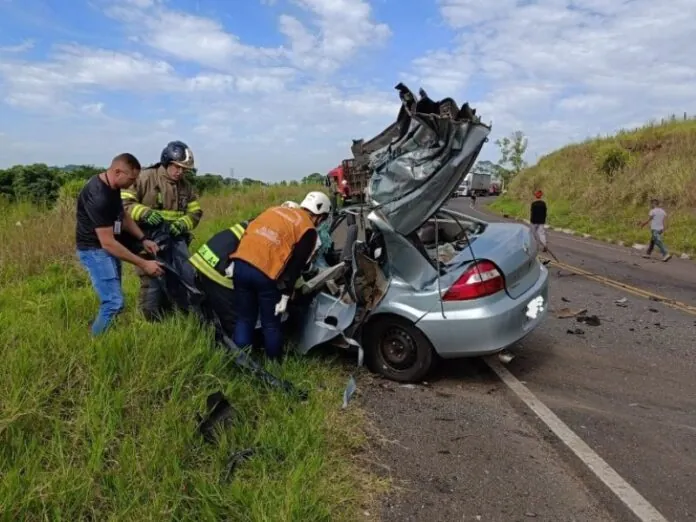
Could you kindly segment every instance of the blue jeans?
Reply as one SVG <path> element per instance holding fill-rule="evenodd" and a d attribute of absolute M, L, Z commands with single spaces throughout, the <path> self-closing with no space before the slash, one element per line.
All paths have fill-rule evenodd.
<path fill-rule="evenodd" d="M 237 259 L 234 268 L 233 280 L 235 291 L 235 309 L 237 316 L 237 322 L 234 333 L 234 341 L 237 346 L 242 347 L 252 345 L 257 318 L 260 316 L 266 356 L 270 358 L 278 358 L 282 355 L 283 339 L 281 315 L 275 316 L 275 307 L 282 296 L 275 282 L 252 265 Z"/>
<path fill-rule="evenodd" d="M 658 230 L 651 230 L 651 239 L 647 251 L 647 255 L 651 254 L 656 245 L 663 257 L 667 255 L 667 250 L 663 242 L 662 237 L 662 232 L 664 231 Z"/>
<path fill-rule="evenodd" d="M 88 250 L 77 250 L 78 258 L 89 274 L 94 288 L 100 300 L 100 305 L 97 317 L 92 324 L 91 329 L 93 335 L 99 335 L 107 329 L 116 315 L 124 309 L 124 298 L 122 290 L 122 268 L 121 261 L 102 249 L 90 249 Z"/>

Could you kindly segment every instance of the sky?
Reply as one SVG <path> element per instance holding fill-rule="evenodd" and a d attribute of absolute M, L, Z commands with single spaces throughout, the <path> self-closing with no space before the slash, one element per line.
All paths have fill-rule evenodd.
<path fill-rule="evenodd" d="M 467 100 L 493 129 L 479 159 L 499 160 L 495 140 L 520 129 L 528 136 L 527 162 L 534 164 L 540 156 L 566 144 L 675 114 L 696 114 L 696 0 L 671 0 L 661 5 L 653 0 L 39 0 L 0 0 L 0 168 L 20 163 L 106 165 L 118 152 L 132 152 L 145 164 L 155 163 L 167 141 L 181 139 L 192 148 L 199 171 L 274 181 L 300 178 L 314 171 L 325 173 L 350 155 L 351 139 L 373 137 L 396 118 L 400 102 L 393 86 L 402 81 L 415 92 L 422 86 L 433 100 L 452 96 L 460 105 Z"/>

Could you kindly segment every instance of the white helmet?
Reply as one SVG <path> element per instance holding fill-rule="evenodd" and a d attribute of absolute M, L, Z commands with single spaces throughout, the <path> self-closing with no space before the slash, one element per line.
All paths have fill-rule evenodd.
<path fill-rule="evenodd" d="M 300 207 L 305 209 L 316 215 L 330 214 L 331 210 L 331 203 L 329 197 L 321 191 L 313 191 L 308 193 L 300 204 Z"/>
<path fill-rule="evenodd" d="M 300 205 L 293 201 L 285 201 L 281 206 L 285 208 L 289 208 L 296 209 L 300 208 Z"/>

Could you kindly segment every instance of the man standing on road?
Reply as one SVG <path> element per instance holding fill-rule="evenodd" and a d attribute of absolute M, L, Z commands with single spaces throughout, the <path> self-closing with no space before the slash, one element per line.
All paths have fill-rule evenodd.
<path fill-rule="evenodd" d="M 193 154 L 189 147 L 181 141 L 172 141 L 163 149 L 159 162 L 145 169 L 136 183 L 131 189 L 122 191 L 121 195 L 126 210 L 136 222 L 147 229 L 157 227 L 164 223 L 168 224 L 169 234 L 173 240 L 171 248 L 174 256 L 184 259 L 189 257 L 188 246 L 191 240 L 191 232 L 200 222 L 203 212 L 193 187 L 184 178 L 185 171 L 195 167 Z M 139 299 L 140 307 L 146 319 L 152 321 L 160 319 L 164 310 L 170 308 L 171 303 L 166 301 L 166 288 L 162 281 L 154 280 L 141 270 L 136 270 L 141 279 L 141 285 Z M 189 283 L 193 283 L 194 273 L 192 268 L 182 275 Z"/>
<path fill-rule="evenodd" d="M 657 199 L 651 199 L 651 209 L 648 215 L 648 219 L 640 224 L 641 228 L 650 223 L 651 233 L 651 239 L 646 254 L 642 257 L 649 259 L 655 246 L 659 249 L 662 255 L 662 261 L 666 262 L 670 260 L 672 256 L 667 250 L 663 242 L 663 235 L 666 229 L 667 219 L 667 214 L 665 210 L 660 207 Z"/>
<path fill-rule="evenodd" d="M 159 276 L 164 272 L 159 262 L 144 259 L 136 255 L 123 245 L 123 240 L 128 241 L 121 232 L 126 231 L 135 239 L 142 242 L 144 249 L 154 255 L 158 250 L 158 245 L 147 239 L 142 231 L 130 216 L 124 212 L 119 190 L 129 188 L 136 180 L 142 167 L 133 155 L 126 153 L 115 157 L 106 171 L 90 178 L 78 195 L 76 217 L 76 247 L 79 260 L 89 274 L 94 288 L 100 300 L 99 312 L 91 327 L 92 335 L 99 335 L 107 329 L 116 315 L 122 311 L 124 304 L 121 282 L 121 261 L 126 261 L 138 267 L 145 273 L 152 277 Z"/>
<path fill-rule="evenodd" d="M 535 200 L 531 203 L 530 210 L 530 223 L 536 240 L 541 243 L 543 252 L 547 252 L 547 243 L 545 226 L 547 218 L 547 207 L 542 198 L 544 193 L 540 190 L 535 191 Z"/>

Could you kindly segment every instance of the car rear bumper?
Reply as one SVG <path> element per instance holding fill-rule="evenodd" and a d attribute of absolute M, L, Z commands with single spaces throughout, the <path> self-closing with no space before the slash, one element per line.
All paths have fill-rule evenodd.
<path fill-rule="evenodd" d="M 548 313 L 548 270 L 542 264 L 539 277 L 534 286 L 517 299 L 510 298 L 507 294 L 501 295 L 498 299 L 476 308 L 453 309 L 449 305 L 444 318 L 440 310 L 436 309 L 424 315 L 415 325 L 428 337 L 438 355 L 444 358 L 475 357 L 495 353 L 516 343 L 533 331 L 544 319 Z M 533 319 L 527 316 L 528 305 L 540 297 L 543 299 L 543 307 Z"/>

